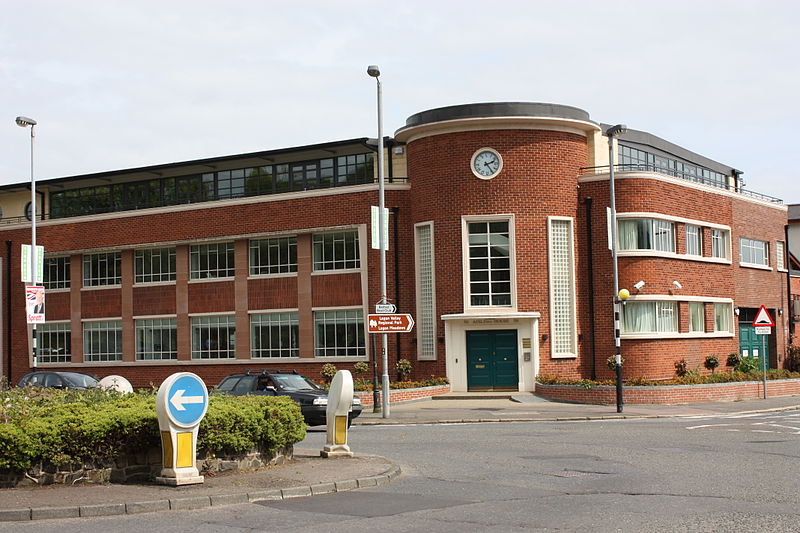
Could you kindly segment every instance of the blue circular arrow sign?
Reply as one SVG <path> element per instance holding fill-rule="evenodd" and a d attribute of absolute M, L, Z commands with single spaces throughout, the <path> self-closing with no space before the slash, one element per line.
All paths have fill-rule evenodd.
<path fill-rule="evenodd" d="M 166 393 L 166 405 L 169 416 L 175 424 L 185 427 L 193 426 L 199 423 L 205 414 L 208 406 L 208 394 L 204 383 L 197 375 L 185 373 L 169 384 Z"/>

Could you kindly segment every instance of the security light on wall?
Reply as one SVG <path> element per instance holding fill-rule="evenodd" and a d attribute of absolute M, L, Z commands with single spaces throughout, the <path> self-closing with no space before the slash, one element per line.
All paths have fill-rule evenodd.
<path fill-rule="evenodd" d="M 637 290 L 641 290 L 645 285 L 645 282 L 642 280 L 639 281 L 632 286 Z"/>
<path fill-rule="evenodd" d="M 672 282 L 672 283 L 675 289 L 682 289 L 683 287 L 682 285 L 678 280 Z"/>

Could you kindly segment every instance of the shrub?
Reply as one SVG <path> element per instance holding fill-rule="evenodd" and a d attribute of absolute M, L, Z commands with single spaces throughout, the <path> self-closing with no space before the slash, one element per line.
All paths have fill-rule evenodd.
<path fill-rule="evenodd" d="M 676 376 L 680 378 L 686 376 L 689 370 L 688 368 L 688 364 L 684 358 L 674 363 L 675 371 Z"/>
<path fill-rule="evenodd" d="M 326 382 L 330 383 L 337 372 L 336 366 L 331 363 L 327 363 L 323 365 L 321 371 L 321 375 Z"/>
<path fill-rule="evenodd" d="M 359 376 L 368 372 L 369 372 L 370 368 L 368 364 L 368 363 L 361 361 L 355 363 L 353 371 L 357 376 Z"/>
<path fill-rule="evenodd" d="M 756 357 L 743 357 L 739 363 L 735 366 L 735 371 L 740 372 L 746 374 L 754 374 L 758 373 L 761 369 L 761 359 Z"/>
<path fill-rule="evenodd" d="M 716 355 L 709 355 L 705 357 L 704 364 L 705 368 L 709 370 L 714 374 L 715 369 L 720 365 L 720 361 Z"/>
<path fill-rule="evenodd" d="M 399 377 L 399 381 L 405 381 L 406 379 L 411 373 L 413 369 L 412 364 L 408 359 L 403 358 L 398 360 L 396 364 L 396 370 Z"/>
<path fill-rule="evenodd" d="M 612 355 L 607 358 L 606 363 L 609 369 L 613 371 L 616 371 L 616 355 Z M 624 366 L 624 358 L 621 357 L 621 365 Z"/>
<path fill-rule="evenodd" d="M 732 353 L 727 356 L 726 366 L 733 368 L 738 366 L 742 359 L 741 355 L 738 353 Z"/>
<path fill-rule="evenodd" d="M 787 354 L 785 364 L 786 368 L 791 372 L 800 372 L 800 346 L 794 345 L 789 345 L 787 348 Z"/>

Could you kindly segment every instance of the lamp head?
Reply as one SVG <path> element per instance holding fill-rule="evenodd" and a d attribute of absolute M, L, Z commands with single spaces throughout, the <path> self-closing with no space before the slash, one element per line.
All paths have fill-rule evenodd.
<path fill-rule="evenodd" d="M 624 134 L 627 130 L 627 126 L 623 124 L 619 124 L 609 128 L 606 132 L 607 137 L 612 137 Z"/>
<path fill-rule="evenodd" d="M 30 118 L 23 116 L 18 116 L 15 120 L 17 125 L 21 127 L 33 126 L 37 124 L 37 121 L 31 118 Z"/>
<path fill-rule="evenodd" d="M 624 302 L 626 300 L 630 297 L 630 292 L 626 289 L 624 288 L 619 290 L 618 295 L 618 299 Z"/>
<path fill-rule="evenodd" d="M 380 70 L 378 66 L 376 65 L 372 65 L 368 66 L 367 71 L 368 75 L 376 78 L 380 76 Z"/>

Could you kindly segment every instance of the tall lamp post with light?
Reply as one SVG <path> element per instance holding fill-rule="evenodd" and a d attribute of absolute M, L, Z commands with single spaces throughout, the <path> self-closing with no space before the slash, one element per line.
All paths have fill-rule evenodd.
<path fill-rule="evenodd" d="M 14 120 L 18 126 L 25 128 L 30 126 L 30 168 L 31 190 L 31 253 L 29 254 L 30 282 L 35 285 L 36 280 L 35 269 L 37 261 L 36 244 L 36 196 L 34 170 L 34 145 L 35 133 L 34 128 L 38 121 L 31 118 L 23 116 L 19 116 Z M 37 345 L 36 324 L 32 324 L 32 366 L 35 370 L 37 366 Z"/>
<path fill-rule="evenodd" d="M 613 276 L 613 298 L 615 341 L 615 371 L 616 393 L 616 404 L 617 412 L 621 413 L 623 409 L 622 366 L 620 329 L 621 303 L 630 295 L 626 289 L 620 291 L 619 286 L 617 244 L 617 219 L 615 201 L 614 137 L 624 134 L 627 130 L 627 125 L 619 124 L 610 128 L 605 132 L 608 138 L 609 150 L 610 200 L 611 222 L 611 244 Z"/>
<path fill-rule="evenodd" d="M 380 78 L 380 68 L 376 65 L 370 65 L 367 69 L 368 75 L 376 79 L 377 85 L 377 112 L 378 134 L 378 173 L 379 195 L 378 218 L 378 240 L 380 255 L 380 287 L 381 295 L 380 304 L 387 304 L 386 259 L 387 244 L 384 239 L 385 210 L 384 170 L 384 149 L 382 115 L 382 88 Z M 382 333 L 382 345 L 381 349 L 383 370 L 382 377 L 382 418 L 388 418 L 390 409 L 389 394 L 390 394 L 388 368 L 388 337 L 387 333 Z"/>

